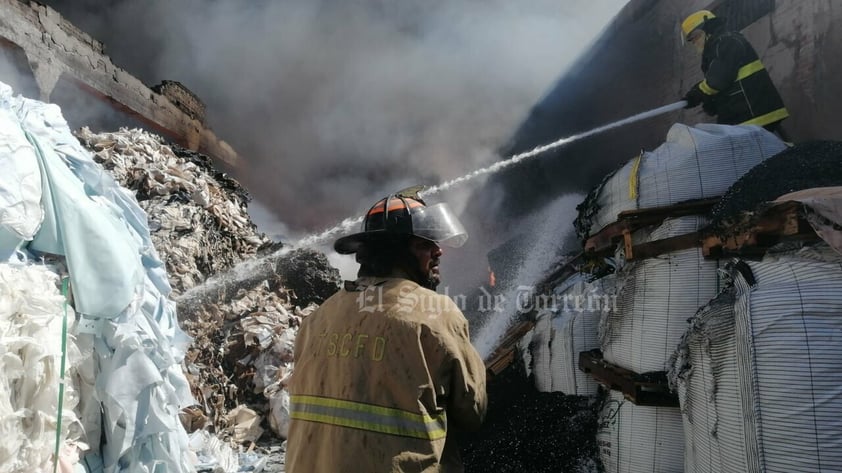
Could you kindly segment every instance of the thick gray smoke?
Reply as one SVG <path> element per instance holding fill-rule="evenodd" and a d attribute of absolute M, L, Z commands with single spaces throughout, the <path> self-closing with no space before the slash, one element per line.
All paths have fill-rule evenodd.
<path fill-rule="evenodd" d="M 627 0 L 568 1 L 446 0 L 253 0 L 246 2 L 203 0 L 100 1 L 90 0 L 58 0 L 45 2 L 105 44 L 107 52 L 116 63 L 152 86 L 164 79 L 181 81 L 207 103 L 209 125 L 245 158 L 235 176 L 294 232 L 318 230 L 362 211 L 385 193 L 416 183 L 435 184 L 489 164 L 496 158 L 492 150 L 500 146 L 550 85 L 596 36 Z"/>

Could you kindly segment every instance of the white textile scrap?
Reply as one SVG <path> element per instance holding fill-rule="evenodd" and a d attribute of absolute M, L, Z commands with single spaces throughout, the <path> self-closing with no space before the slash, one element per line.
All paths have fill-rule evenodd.
<path fill-rule="evenodd" d="M 0 202 L 5 210 L 0 216 L 0 244 L 14 243 L 16 251 L 4 251 L 4 257 L 31 262 L 44 253 L 63 256 L 69 273 L 74 307 L 81 317 L 79 337 L 86 333 L 92 366 L 81 367 L 79 378 L 94 383 L 81 406 L 82 420 L 91 451 L 83 460 L 89 471 L 111 473 L 186 472 L 195 470 L 190 460 L 188 438 L 178 416 L 180 408 L 195 404 L 180 366 L 189 340 L 177 323 L 174 302 L 168 299 L 171 289 L 163 265 L 151 241 L 146 215 L 130 192 L 118 185 L 71 133 L 57 106 L 15 96 L 7 85 L 0 83 L 0 112 L 6 132 L 0 136 L 0 176 L 21 175 L 29 185 L 17 188 L 18 182 L 0 178 Z M 39 163 L 40 190 L 32 173 L 32 162 Z M 33 208 L 34 196 L 39 195 L 43 215 Z M 16 123 L 30 145 L 26 146 L 12 125 Z"/>
<path fill-rule="evenodd" d="M 0 473 L 33 472 L 52 472 L 59 412 L 59 390 L 61 374 L 64 299 L 58 288 L 59 275 L 42 265 L 15 265 L 0 262 L 0 439 Z M 79 462 L 76 446 L 83 450 L 85 446 L 78 443 L 83 433 L 79 420 L 74 411 L 79 399 L 79 393 L 74 390 L 72 383 L 66 383 L 62 408 L 60 444 L 63 467 L 62 472 L 70 472 L 73 463 Z M 68 336 L 66 368 L 66 375 L 79 364 L 81 356 L 72 338 Z M 67 317 L 72 321 L 74 317 L 73 309 L 67 308 Z"/>

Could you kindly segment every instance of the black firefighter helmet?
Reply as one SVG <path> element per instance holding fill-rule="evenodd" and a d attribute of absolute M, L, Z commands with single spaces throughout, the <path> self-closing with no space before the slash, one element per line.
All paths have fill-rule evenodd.
<path fill-rule="evenodd" d="M 364 243 L 394 236 L 415 236 L 454 248 L 462 246 L 468 237 L 464 227 L 446 203 L 440 203 L 428 206 L 418 194 L 424 187 L 414 186 L 392 194 L 378 201 L 365 214 L 361 232 L 339 238 L 334 244 L 334 249 L 341 254 L 349 254 L 356 253 Z"/>

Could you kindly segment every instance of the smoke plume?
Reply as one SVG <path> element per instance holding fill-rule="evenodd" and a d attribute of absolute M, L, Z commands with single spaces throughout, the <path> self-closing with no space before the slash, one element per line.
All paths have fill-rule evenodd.
<path fill-rule="evenodd" d="M 209 126 L 237 149 L 243 161 L 234 174 L 252 194 L 294 232 L 316 231 L 362 211 L 382 195 L 413 183 L 435 184 L 464 174 L 498 159 L 492 151 L 502 144 L 550 85 L 597 35 L 626 0 L 575 1 L 535 0 L 514 3 L 504 0 L 410 0 L 399 2 L 380 0 L 252 0 L 244 3 L 214 0 L 163 0 L 137 1 L 56 0 L 45 2 L 103 43 L 114 62 L 152 86 L 164 79 L 181 81 L 207 104 Z"/>

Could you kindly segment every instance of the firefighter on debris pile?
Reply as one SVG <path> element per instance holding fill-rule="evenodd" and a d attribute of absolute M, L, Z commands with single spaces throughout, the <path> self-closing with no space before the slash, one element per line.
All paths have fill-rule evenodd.
<path fill-rule="evenodd" d="M 724 18 L 715 16 L 711 11 L 703 10 L 689 15 L 681 24 L 684 40 L 702 54 L 701 68 L 705 78 L 690 89 L 682 99 L 688 102 L 685 108 L 692 108 L 702 104 L 705 112 L 709 115 L 717 117 L 717 123 L 730 125 L 751 124 L 762 126 L 771 131 L 782 133 L 779 123 L 789 115 L 780 95 L 754 48 L 741 33 L 726 30 Z"/>
<path fill-rule="evenodd" d="M 487 406 L 485 365 L 470 341 L 467 320 L 452 299 L 434 291 L 440 280 L 438 266 L 443 246 L 460 247 L 467 238 L 464 228 L 445 203 L 427 206 L 417 194 L 418 187 L 390 195 L 374 204 L 365 216 L 362 232 L 340 238 L 333 245 L 340 254 L 354 254 L 360 266 L 357 281 L 349 282 L 303 321 L 295 345 L 295 368 L 289 387 L 291 399 L 286 468 L 287 473 L 338 472 L 463 472 L 460 456 L 451 431 L 454 426 L 464 430 L 478 430 Z"/>

